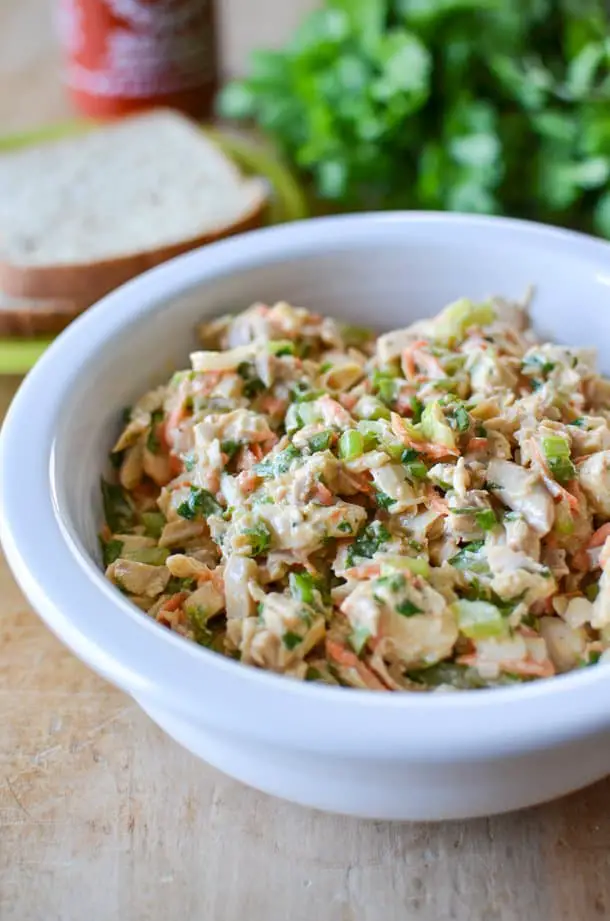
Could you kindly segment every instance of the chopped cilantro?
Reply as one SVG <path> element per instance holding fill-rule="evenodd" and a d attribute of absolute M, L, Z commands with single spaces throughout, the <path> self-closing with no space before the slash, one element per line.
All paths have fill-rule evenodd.
<path fill-rule="evenodd" d="M 471 570 L 477 572 L 482 572 L 487 570 L 487 563 L 481 559 L 479 552 L 484 545 L 484 541 L 471 541 L 460 549 L 449 561 L 450 565 L 459 570 Z"/>
<path fill-rule="evenodd" d="M 289 631 L 284 633 L 282 637 L 282 641 L 284 645 L 288 650 L 292 651 L 302 642 L 303 638 L 294 632 Z"/>
<path fill-rule="evenodd" d="M 421 609 L 408 599 L 403 601 L 396 605 L 396 611 L 403 616 L 410 617 L 422 613 L 422 609 Z"/>
<path fill-rule="evenodd" d="M 410 406 L 412 413 L 413 422 L 417 424 L 421 421 L 421 417 L 425 407 L 423 403 L 416 397 L 412 396 L 410 399 Z"/>
<path fill-rule="evenodd" d="M 344 520 L 337 525 L 337 529 L 342 532 L 351 534 L 353 532 L 353 528 L 350 522 Z"/>
<path fill-rule="evenodd" d="M 390 591 L 395 593 L 401 591 L 405 585 L 405 576 L 399 573 L 383 576 L 382 576 L 377 579 L 375 584 L 378 586 L 386 586 Z"/>
<path fill-rule="evenodd" d="M 135 511 L 124 489 L 119 484 L 112 484 L 102 479 L 101 487 L 105 519 L 112 533 L 125 533 L 135 526 L 136 522 Z"/>
<path fill-rule="evenodd" d="M 317 669 L 313 667 L 309 666 L 307 669 L 305 677 L 305 681 L 319 681 L 323 680 L 323 676 L 321 672 Z"/>
<path fill-rule="evenodd" d="M 542 374 L 545 378 L 556 367 L 556 363 L 546 360 L 543 356 L 535 355 L 530 355 L 522 363 L 522 369 L 525 373 L 538 372 Z"/>
<path fill-rule="evenodd" d="M 356 538 L 349 548 L 347 556 L 347 561 L 348 567 L 353 566 L 356 558 L 371 558 L 380 548 L 384 543 L 390 539 L 390 534 L 384 526 L 378 521 L 374 521 L 363 529 Z"/>
<path fill-rule="evenodd" d="M 196 455 L 193 453 L 189 453 L 184 455 L 182 459 L 186 471 L 191 472 L 195 468 L 197 461 Z"/>
<path fill-rule="evenodd" d="M 584 428 L 586 424 L 586 420 L 584 417 L 580 417 L 567 424 L 580 428 Z"/>
<path fill-rule="evenodd" d="M 288 471 L 293 460 L 300 457 L 300 452 L 294 445 L 289 444 L 284 450 L 262 462 L 255 465 L 253 469 L 256 474 L 263 477 L 276 477 Z"/>
<path fill-rule="evenodd" d="M 468 412 L 463 404 L 459 403 L 452 407 L 452 412 L 450 417 L 450 421 L 453 427 L 460 433 L 467 431 L 470 425 L 470 418 Z"/>
<path fill-rule="evenodd" d="M 157 454 L 161 449 L 161 443 L 158 432 L 158 426 L 163 421 L 164 415 L 163 411 L 159 410 L 153 412 L 151 418 L 151 423 L 146 442 L 146 448 L 150 453 Z"/>
<path fill-rule="evenodd" d="M 294 598 L 306 604 L 313 604 L 315 600 L 314 592 L 316 588 L 315 580 L 310 573 L 304 571 L 299 573 L 291 572 L 289 575 L 289 584 L 291 593 Z"/>
<path fill-rule="evenodd" d="M 419 452 L 412 448 L 407 448 L 402 452 L 401 459 L 402 463 L 408 464 L 413 462 L 419 460 L 421 456 Z"/>
<path fill-rule="evenodd" d="M 123 548 L 123 542 L 115 539 L 107 541 L 100 539 L 104 566 L 108 566 L 121 556 Z"/>
<path fill-rule="evenodd" d="M 259 556 L 267 552 L 271 544 L 271 533 L 266 525 L 262 522 L 258 522 L 253 528 L 245 529 L 243 533 L 249 538 L 251 550 L 251 555 L 255 557 Z"/>
<path fill-rule="evenodd" d="M 377 491 L 375 495 L 376 502 L 378 507 L 382 509 L 389 509 L 396 501 L 388 495 L 381 491 Z"/>
<path fill-rule="evenodd" d="M 246 398 L 252 399 L 263 391 L 267 389 L 264 383 L 257 375 L 255 367 L 251 363 L 243 362 L 237 367 L 237 372 L 244 381 L 243 388 L 243 393 Z"/>
<path fill-rule="evenodd" d="M 216 500 L 211 492 L 202 488 L 191 486 L 188 497 L 177 507 L 177 512 L 180 517 L 191 520 L 201 517 L 206 518 L 211 515 L 217 515 L 222 513 L 222 508 Z"/>
<path fill-rule="evenodd" d="M 228 456 L 230 461 L 237 452 L 241 446 L 239 442 L 229 440 L 221 442 L 221 451 Z"/>

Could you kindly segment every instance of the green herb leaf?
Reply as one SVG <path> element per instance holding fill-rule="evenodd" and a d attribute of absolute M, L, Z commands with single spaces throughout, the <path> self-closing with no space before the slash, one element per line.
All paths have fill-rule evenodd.
<path fill-rule="evenodd" d="M 250 543 L 252 557 L 257 557 L 266 553 L 269 549 L 271 545 L 271 533 L 269 529 L 263 522 L 259 522 L 253 528 L 245 529 L 243 533 L 248 536 Z"/>
<path fill-rule="evenodd" d="M 396 605 L 396 611 L 401 615 L 406 617 L 410 617 L 419 614 L 423 613 L 422 609 L 409 600 L 405 600 Z"/>
<path fill-rule="evenodd" d="M 288 650 L 293 651 L 303 640 L 304 638 L 293 632 L 289 631 L 284 633 L 282 637 L 282 641 L 284 645 Z"/>
<path fill-rule="evenodd" d="M 127 494 L 120 485 L 109 483 L 102 479 L 101 485 L 104 513 L 106 522 L 113 533 L 127 533 L 136 525 L 136 514 Z"/>
<path fill-rule="evenodd" d="M 212 515 L 218 515 L 222 514 L 223 509 L 212 494 L 207 490 L 197 487 L 191 486 L 188 498 L 178 506 L 177 512 L 180 517 L 190 520 L 198 518 L 206 518 Z"/>
<path fill-rule="evenodd" d="M 104 566 L 107 567 L 117 559 L 120 557 L 123 549 L 123 542 L 113 539 L 106 541 L 100 540 L 100 541 Z"/>
<path fill-rule="evenodd" d="M 273 456 L 258 464 L 254 465 L 253 470 L 259 476 L 267 478 L 276 477 L 287 472 L 294 460 L 301 457 L 300 450 L 290 443 L 284 450 Z"/>
<path fill-rule="evenodd" d="M 378 521 L 373 521 L 370 525 L 366 526 L 359 534 L 349 548 L 347 556 L 347 561 L 348 567 L 354 566 L 356 558 L 371 558 L 390 538 L 390 534 L 384 526 Z"/>

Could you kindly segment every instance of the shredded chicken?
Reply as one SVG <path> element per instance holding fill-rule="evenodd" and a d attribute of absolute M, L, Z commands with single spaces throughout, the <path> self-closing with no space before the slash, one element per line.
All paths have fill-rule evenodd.
<path fill-rule="evenodd" d="M 102 485 L 106 521 L 101 536 L 106 575 L 124 594 L 159 623 L 197 643 L 246 663 L 295 678 L 370 690 L 415 691 L 483 688 L 536 679 L 610 660 L 610 383 L 597 373 L 593 350 L 537 342 L 523 306 L 498 298 L 479 305 L 462 298 L 435 317 L 380 336 L 283 303 L 257 304 L 236 317 L 226 316 L 200 326 L 202 349 L 191 356 L 192 369 L 175 373 L 169 383 L 146 394 L 130 409 L 112 454 L 115 479 Z"/>

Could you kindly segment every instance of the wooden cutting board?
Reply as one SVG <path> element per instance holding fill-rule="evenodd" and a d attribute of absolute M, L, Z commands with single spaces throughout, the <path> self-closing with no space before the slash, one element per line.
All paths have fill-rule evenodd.
<path fill-rule="evenodd" d="M 4 563 L 0 563 L 0 921 L 301 921 L 595 921 L 610 917 L 610 785 L 609 781 L 560 802 L 513 816 L 433 826 L 359 822 L 306 811 L 248 790 L 201 763 L 163 736 L 129 699 L 92 674 L 56 641 L 25 603 Z M 0 126 L 4 133 L 67 117 L 58 79 L 49 0 L 0 0 Z M 299 8 L 315 1 L 224 0 L 228 56 L 236 67 L 244 64 L 243 51 L 259 41 L 280 41 Z M 18 380 L 0 377 L 0 418 L 12 397 Z"/>

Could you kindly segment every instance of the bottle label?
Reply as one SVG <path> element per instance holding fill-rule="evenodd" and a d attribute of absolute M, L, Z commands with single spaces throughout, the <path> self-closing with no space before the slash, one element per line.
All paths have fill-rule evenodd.
<path fill-rule="evenodd" d="M 147 98 L 197 88 L 213 81 L 215 74 L 215 56 L 212 0 L 60 0 L 59 28 L 67 59 L 65 80 L 70 88 L 94 96 L 128 98 Z"/>

